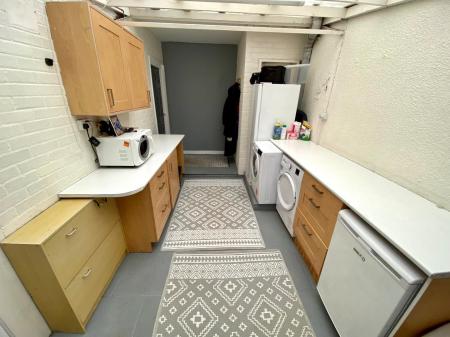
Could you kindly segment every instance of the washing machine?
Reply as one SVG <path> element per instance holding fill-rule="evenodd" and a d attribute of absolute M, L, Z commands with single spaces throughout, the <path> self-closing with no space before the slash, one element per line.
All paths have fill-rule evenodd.
<path fill-rule="evenodd" d="M 294 236 L 293 226 L 296 208 L 299 199 L 300 189 L 304 171 L 287 156 L 283 155 L 281 162 L 281 167 L 277 182 L 277 195 L 276 208 L 282 220 L 291 236 Z"/>
<path fill-rule="evenodd" d="M 276 199 L 277 177 L 282 156 L 282 152 L 274 145 L 269 141 L 255 141 L 252 146 L 250 162 L 250 166 L 248 172 L 247 179 L 253 191 L 257 201 L 260 204 L 276 204 Z"/>

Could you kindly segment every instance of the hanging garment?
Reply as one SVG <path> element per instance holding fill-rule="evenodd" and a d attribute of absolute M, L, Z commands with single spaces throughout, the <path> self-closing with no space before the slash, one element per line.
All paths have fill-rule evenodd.
<path fill-rule="evenodd" d="M 225 147 L 224 156 L 231 156 L 235 154 L 236 150 L 238 132 L 239 116 L 240 85 L 239 83 L 234 83 L 228 90 L 228 96 L 224 104 L 222 120 L 224 126 L 224 130 L 223 134 L 225 137 Z"/>

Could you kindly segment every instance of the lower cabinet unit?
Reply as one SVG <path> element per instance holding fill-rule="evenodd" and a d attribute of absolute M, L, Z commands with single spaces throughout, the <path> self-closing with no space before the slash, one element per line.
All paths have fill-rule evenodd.
<path fill-rule="evenodd" d="M 1 244 L 2 248 L 25 287 L 30 294 L 52 331 L 73 332 L 84 333 L 86 325 L 114 274 L 126 254 L 126 247 L 118 211 L 114 200 L 66 199 L 58 202 L 42 213 L 4 240 Z"/>
<path fill-rule="evenodd" d="M 128 252 L 152 252 L 152 243 L 159 241 L 166 223 L 175 204 L 180 188 L 177 159 L 177 150 L 174 150 L 169 157 L 158 170 L 144 189 L 138 193 L 117 199 L 127 244 Z"/>
<path fill-rule="evenodd" d="M 180 189 L 180 175 L 178 167 L 179 166 L 178 162 L 178 158 L 177 151 L 173 151 L 169 158 L 167 160 L 168 171 L 169 179 L 169 183 L 171 199 L 172 206 L 174 207 L 176 203 L 177 197 L 179 193 Z"/>
<path fill-rule="evenodd" d="M 306 262 L 315 281 L 317 282 L 325 259 L 339 211 L 346 207 L 342 202 L 312 176 L 309 173 L 305 172 L 302 182 L 301 190 L 294 223 L 294 233 L 296 246 Z"/>

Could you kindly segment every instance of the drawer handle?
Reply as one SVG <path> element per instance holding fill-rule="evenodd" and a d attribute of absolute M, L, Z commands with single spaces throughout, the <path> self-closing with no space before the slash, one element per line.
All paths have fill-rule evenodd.
<path fill-rule="evenodd" d="M 165 213 L 166 209 L 167 211 L 168 205 L 167 203 L 162 211 L 162 213 Z"/>
<path fill-rule="evenodd" d="M 162 177 L 164 173 L 164 170 L 162 171 L 161 172 L 157 177 L 158 178 Z"/>
<path fill-rule="evenodd" d="M 160 185 L 159 190 L 162 190 L 164 188 L 165 184 L 165 182 L 164 182 Z"/>
<path fill-rule="evenodd" d="M 82 279 L 85 279 L 89 277 L 92 272 L 92 268 L 90 268 L 85 272 L 87 273 L 83 274 Z"/>
<path fill-rule="evenodd" d="M 104 199 L 94 199 L 95 204 L 96 202 L 97 207 L 99 207 L 99 209 L 102 205 L 107 203 L 107 198 L 102 198 Z"/>
<path fill-rule="evenodd" d="M 307 225 L 306 224 L 302 224 L 302 226 L 307 235 L 310 237 L 314 234 L 310 232 L 309 232 L 307 228 Z"/>
<path fill-rule="evenodd" d="M 68 238 L 69 238 L 76 234 L 78 230 L 78 227 L 74 227 L 69 233 L 65 234 L 65 237 Z"/>
<path fill-rule="evenodd" d="M 107 92 L 110 102 L 110 106 L 113 107 L 115 106 L 115 103 L 113 91 L 110 87 L 109 89 L 108 87 Z"/>
<path fill-rule="evenodd" d="M 319 193 L 321 196 L 324 192 L 317 188 L 318 187 L 314 184 L 312 184 L 313 189 L 318 193 Z"/>
<path fill-rule="evenodd" d="M 320 205 L 317 205 L 312 198 L 308 198 L 309 202 L 317 209 L 321 208 L 320 207 Z"/>

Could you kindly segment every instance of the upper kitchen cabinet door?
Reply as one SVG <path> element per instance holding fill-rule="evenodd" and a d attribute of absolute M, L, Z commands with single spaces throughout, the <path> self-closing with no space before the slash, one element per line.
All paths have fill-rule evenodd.
<path fill-rule="evenodd" d="M 124 35 L 126 62 L 128 69 L 129 81 L 130 85 L 133 108 L 141 108 L 148 107 L 150 103 L 147 75 L 147 69 L 145 60 L 144 47 L 143 43 L 138 39 L 129 33 L 125 31 Z"/>
<path fill-rule="evenodd" d="M 95 10 L 91 8 L 91 15 L 98 60 L 100 67 L 105 93 L 109 107 L 109 112 L 113 113 L 132 109 L 131 93 L 128 82 L 125 63 L 127 59 L 123 53 L 123 29 L 118 25 Z"/>

